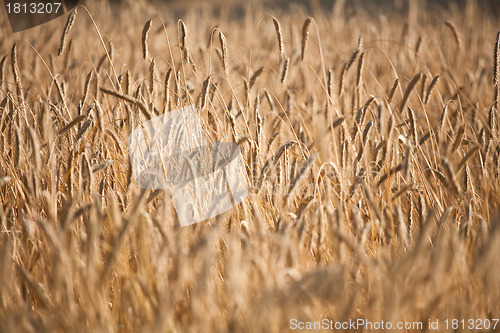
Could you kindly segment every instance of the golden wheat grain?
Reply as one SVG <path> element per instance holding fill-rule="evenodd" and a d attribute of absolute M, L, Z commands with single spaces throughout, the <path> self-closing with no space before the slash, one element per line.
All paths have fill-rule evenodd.
<path fill-rule="evenodd" d="M 283 63 L 282 71 L 281 76 L 281 83 L 285 83 L 288 74 L 289 66 L 289 60 L 290 59 L 286 58 Z"/>
<path fill-rule="evenodd" d="M 105 54 L 103 54 L 100 59 L 96 68 L 96 72 L 99 72 L 107 58 L 107 55 Z"/>
<path fill-rule="evenodd" d="M 359 58 L 358 62 L 358 66 L 356 80 L 356 87 L 357 85 L 358 89 L 361 84 L 363 72 L 363 68 L 365 52 L 362 52 Z"/>
<path fill-rule="evenodd" d="M 318 157 L 317 154 L 314 154 L 307 158 L 307 159 L 303 164 L 300 169 L 298 174 L 295 177 L 293 181 L 290 186 L 290 188 L 287 194 L 287 201 L 293 196 L 299 185 L 302 181 L 304 178 L 304 176 L 311 167 Z"/>
<path fill-rule="evenodd" d="M 489 111 L 488 116 L 488 125 L 493 136 L 497 135 L 496 134 L 497 121 L 496 120 L 496 110 L 494 106 L 492 106 Z"/>
<path fill-rule="evenodd" d="M 456 175 L 448 159 L 442 157 L 441 161 L 446 177 L 448 188 L 453 194 L 458 195 L 460 192 L 460 186 L 458 182 L 457 181 Z"/>
<path fill-rule="evenodd" d="M 444 107 L 442 111 L 442 113 L 438 123 L 439 132 L 442 132 L 444 129 L 444 124 L 446 120 L 447 116 L 447 112 L 449 103 L 449 101 Z"/>
<path fill-rule="evenodd" d="M 258 94 L 255 99 L 254 107 L 254 111 L 255 113 L 257 130 L 256 137 L 256 159 L 260 165 L 260 160 L 262 152 L 263 124 L 263 119 L 260 112 L 260 98 Z"/>
<path fill-rule="evenodd" d="M 75 126 L 80 122 L 87 118 L 87 115 L 80 115 L 76 117 L 70 122 L 57 132 L 58 135 L 62 134 L 68 131 Z"/>
<path fill-rule="evenodd" d="M 24 91 L 22 83 L 21 78 L 18 61 L 17 52 L 17 43 L 15 43 L 11 51 L 11 55 L 12 71 L 16 85 L 17 89 L 17 93 L 19 97 L 22 101 L 24 98 Z"/>
<path fill-rule="evenodd" d="M 180 83 L 181 85 L 180 78 L 180 71 L 178 71 L 175 73 L 175 77 L 174 84 L 175 82 L 174 89 L 174 103 L 177 108 L 180 104 Z"/>
<path fill-rule="evenodd" d="M 457 131 L 454 142 L 451 148 L 450 152 L 453 153 L 456 151 L 462 142 L 462 140 L 464 136 L 465 130 L 465 126 L 462 125 Z"/>
<path fill-rule="evenodd" d="M 428 77 L 426 73 L 423 73 L 422 76 L 421 83 L 420 92 L 419 92 L 422 99 L 423 100 L 425 100 L 426 87 Z"/>
<path fill-rule="evenodd" d="M 423 37 L 419 36 L 415 45 L 415 54 L 418 55 L 419 55 L 421 49 L 422 43 L 422 38 Z"/>
<path fill-rule="evenodd" d="M 446 21 L 445 24 L 451 31 L 453 35 L 455 41 L 458 47 L 460 48 L 462 43 L 461 40 L 461 39 L 456 28 L 454 24 L 449 21 Z"/>
<path fill-rule="evenodd" d="M 110 40 L 108 44 L 109 46 L 109 50 L 108 55 L 109 53 L 109 59 L 111 63 L 113 63 L 114 53 L 115 53 L 114 49 L 115 51 L 114 43 L 111 41 Z"/>
<path fill-rule="evenodd" d="M 129 69 L 125 74 L 125 78 L 123 84 L 124 82 L 124 91 L 126 95 L 130 94 L 130 75 L 131 77 Z"/>
<path fill-rule="evenodd" d="M 331 68 L 328 69 L 327 84 L 327 93 L 329 97 L 332 97 L 333 91 L 333 72 Z"/>
<path fill-rule="evenodd" d="M 375 100 L 375 96 L 371 96 L 365 103 L 363 107 L 361 108 L 365 109 L 368 109 L 370 106 Z"/>
<path fill-rule="evenodd" d="M 63 88 L 62 84 L 56 79 L 54 79 L 54 83 L 56 87 L 56 89 L 60 98 L 64 105 L 66 105 L 66 95 Z"/>
<path fill-rule="evenodd" d="M 99 103 L 96 100 L 96 103 L 94 103 L 95 116 L 97 127 L 100 133 L 102 134 L 104 133 L 102 117 L 103 117 L 103 112 L 101 107 Z"/>
<path fill-rule="evenodd" d="M 344 117 L 341 117 L 337 119 L 332 123 L 332 127 L 335 128 L 339 126 L 343 123 L 345 119 Z"/>
<path fill-rule="evenodd" d="M 434 89 L 439 79 L 439 75 L 438 75 L 434 77 L 427 89 L 424 99 L 424 104 L 427 104 L 429 101 L 432 95 Z"/>
<path fill-rule="evenodd" d="M 180 48 L 183 53 L 183 59 L 188 63 L 190 63 L 189 50 L 188 51 L 187 38 L 187 28 L 183 20 L 179 20 L 180 30 Z"/>
<path fill-rule="evenodd" d="M 397 87 L 398 89 L 399 84 L 399 80 L 397 77 L 393 84 L 390 90 L 387 94 L 388 98 L 387 97 L 388 103 L 391 103 L 395 94 Z"/>
<path fill-rule="evenodd" d="M 92 168 L 92 173 L 95 174 L 103 170 L 112 164 L 114 162 L 111 160 L 106 160 L 106 161 L 97 165 Z"/>
<path fill-rule="evenodd" d="M 363 46 L 363 37 L 361 34 L 358 39 L 358 43 L 357 47 L 353 52 L 349 60 L 347 65 L 347 69 L 349 69 L 352 65 L 361 51 Z"/>
<path fill-rule="evenodd" d="M 420 80 L 422 76 L 422 74 L 420 73 L 414 75 L 407 87 L 404 94 L 399 108 L 400 112 L 403 112 L 409 97 L 412 91 L 416 85 Z"/>
<path fill-rule="evenodd" d="M 23 31 L 25 41 L 37 40 L 31 53 L 18 43 L 17 61 L 24 90 L 24 113 L 11 68 L 0 68 L 0 202 L 0 295 L 15 295 L 1 300 L 0 332 L 37 331 L 56 327 L 61 331 L 140 330 L 209 332 L 284 331 L 290 330 L 290 316 L 302 313 L 299 305 L 303 303 L 310 308 L 301 321 L 315 321 L 311 314 L 334 308 L 330 315 L 356 313 L 364 317 L 380 317 L 379 313 L 392 313 L 395 320 L 412 316 L 405 302 L 420 304 L 421 312 L 441 316 L 467 316 L 495 312 L 494 300 L 499 291 L 494 270 L 499 237 L 494 227 L 498 198 L 500 148 L 498 142 L 498 89 L 487 89 L 489 67 L 476 60 L 491 58 L 489 47 L 473 47 L 457 55 L 452 35 L 440 45 L 443 52 L 433 52 L 431 42 L 442 40 L 442 21 L 463 22 L 472 33 L 462 34 L 463 45 L 484 45 L 486 35 L 494 36 L 495 18 L 470 1 L 462 12 L 411 2 L 406 11 L 358 8 L 352 1 L 336 1 L 333 10 L 321 11 L 324 3 L 311 5 L 319 53 L 306 45 L 310 62 L 295 67 L 302 55 L 300 15 L 307 10 L 281 10 L 281 41 L 287 21 L 294 50 L 287 58 L 285 47 L 278 63 L 272 55 L 275 39 L 252 34 L 261 15 L 255 8 L 241 10 L 241 20 L 226 20 L 222 15 L 234 13 L 229 4 L 220 11 L 209 3 L 200 10 L 188 9 L 186 15 L 193 23 L 191 66 L 186 67 L 181 43 L 169 46 L 168 35 L 182 29 L 169 21 L 149 33 L 149 51 L 163 48 L 162 62 L 150 53 L 143 64 L 135 59 L 133 31 L 145 25 L 137 9 L 158 10 L 146 1 L 122 7 L 124 19 L 94 28 L 116 44 L 109 57 L 122 69 L 118 82 L 109 76 L 105 53 L 89 46 L 95 42 L 93 33 L 75 35 L 70 58 L 71 33 L 62 59 L 50 55 L 59 48 L 59 35 Z M 154 58 L 164 77 L 165 98 L 165 109 L 190 105 L 205 92 L 205 111 L 199 115 L 210 125 L 209 142 L 228 140 L 239 144 L 243 164 L 242 179 L 256 186 L 230 213 L 181 229 L 174 201 L 175 191 L 139 188 L 133 153 L 127 151 L 129 133 L 142 123 L 141 107 L 156 115 L 157 98 L 150 95 L 150 65 Z M 210 49 L 197 36 L 212 36 L 221 25 L 232 42 L 230 75 L 212 72 Z M 396 90 L 403 92 L 399 78 L 420 72 L 428 74 L 412 88 L 403 109 L 394 109 Z M 344 54 L 353 36 L 340 30 L 368 32 L 370 42 Z M 105 22 L 108 5 L 88 2 L 95 8 L 96 21 Z M 396 290 L 408 296 L 387 304 L 384 300 Z M 167 45 L 153 45 L 152 37 L 164 31 Z M 358 69 L 364 51 L 364 68 L 356 74 L 347 71 L 356 61 Z M 387 41 L 404 27 L 401 44 Z M 443 89 L 431 96 L 437 73 Z M 408 291 L 408 280 L 397 276 L 410 276 L 417 294 Z M 67 110 L 62 103 L 53 79 L 58 79 Z M 310 160 L 315 152 L 323 163 L 319 169 Z M 13 45 L 15 36 L 2 36 L 5 45 Z M 93 76 L 88 84 L 79 79 L 83 72 Z M 421 105 L 411 105 L 414 91 L 421 99 Z M 494 112 L 485 106 L 495 93 Z M 217 51 L 224 67 L 223 44 Z M 86 32 L 93 18 L 81 22 Z M 90 73 L 95 60 L 103 67 Z M 363 292 L 349 295 L 353 286 Z M 392 81 L 394 89 L 380 89 Z M 468 304 L 455 301 L 465 295 Z M 217 117 L 225 114 L 228 125 Z M 338 68 L 338 84 L 332 77 Z M 209 75 L 208 88 L 201 85 Z"/>
<path fill-rule="evenodd" d="M 359 131 L 359 126 L 362 122 L 363 121 L 366 109 L 362 108 L 359 108 L 357 112 L 354 119 L 355 121 L 355 125 L 352 130 L 351 139 L 354 142 Z"/>
<path fill-rule="evenodd" d="M 29 128 L 29 133 L 31 141 L 33 147 L 34 167 L 35 172 L 40 172 L 41 168 L 41 163 L 40 146 L 39 141 L 36 134 L 34 129 L 33 128 Z"/>
<path fill-rule="evenodd" d="M 475 153 L 479 151 L 480 147 L 477 145 L 473 146 L 475 147 L 470 148 L 466 154 L 457 165 L 456 170 L 458 172 L 460 172 L 462 168 L 466 165 L 467 161 L 473 157 Z"/>
<path fill-rule="evenodd" d="M 100 90 L 104 93 L 118 98 L 133 104 L 137 106 L 147 119 L 149 120 L 151 119 L 151 115 L 145 103 L 141 100 L 134 97 L 130 96 L 111 90 L 104 88 L 100 88 Z"/>
<path fill-rule="evenodd" d="M 427 219 L 427 207 L 424 196 L 423 195 L 419 195 L 418 198 L 418 210 L 420 218 L 420 226 L 422 227 Z"/>
<path fill-rule="evenodd" d="M 75 141 L 78 141 L 83 135 L 88 130 L 92 123 L 92 119 L 91 118 L 86 116 L 87 119 L 85 121 L 80 128 L 75 137 Z"/>
<path fill-rule="evenodd" d="M 273 16 L 272 18 L 275 29 L 276 34 L 277 38 L 280 56 L 281 59 L 285 58 L 284 57 L 284 46 L 282 33 L 281 26 L 278 20 Z"/>
<path fill-rule="evenodd" d="M 219 35 L 222 53 L 222 61 L 224 70 L 228 75 L 228 67 L 229 69 L 228 62 L 228 53 L 227 40 L 224 34 L 220 31 L 219 30 Z"/>
<path fill-rule="evenodd" d="M 152 97 L 155 93 L 156 70 L 156 62 L 154 58 L 153 58 L 150 65 L 149 72 L 149 91 Z"/>
<path fill-rule="evenodd" d="M 373 121 L 369 121 L 366 126 L 363 132 L 362 137 L 362 142 L 363 146 L 365 146 L 367 142 L 369 134 L 373 124 Z"/>
<path fill-rule="evenodd" d="M 143 58 L 145 61 L 148 57 L 148 52 L 149 54 L 148 47 L 148 43 L 147 45 L 150 30 L 152 26 L 152 21 L 150 18 L 145 24 L 142 31 L 142 35 L 141 42 L 143 54 Z"/>
<path fill-rule="evenodd" d="M 302 33 L 301 52 L 301 60 L 303 61 L 305 56 L 305 52 L 306 50 L 307 44 L 309 37 L 309 28 L 312 21 L 312 17 L 308 17 L 305 21 L 302 28 Z"/>
<path fill-rule="evenodd" d="M 377 186 L 379 186 L 382 184 L 393 175 L 403 170 L 404 168 L 404 163 L 402 162 L 396 166 L 390 169 L 389 170 L 387 173 L 383 174 L 378 183 L 377 182 Z"/>
<path fill-rule="evenodd" d="M 63 63 L 63 67 L 66 71 L 67 70 L 70 63 L 70 61 L 73 45 L 73 39 L 70 39 L 68 43 L 67 50 L 65 54 L 64 60 Z"/>
<path fill-rule="evenodd" d="M 171 69 L 170 67 L 169 69 L 165 75 L 164 84 L 164 101 L 165 99 L 164 106 L 164 112 L 166 112 L 170 106 L 169 107 L 170 101 L 170 92 L 171 88 L 170 84 L 173 71 L 172 67 Z"/>
<path fill-rule="evenodd" d="M 497 35 L 495 43 L 494 48 L 493 77 L 493 82 L 494 86 L 499 86 L 500 76 L 500 32 L 498 32 Z"/>
<path fill-rule="evenodd" d="M 271 96 L 268 90 L 264 88 L 264 95 L 270 106 L 272 112 L 273 111 L 275 110 L 275 104 L 272 97 Z"/>
<path fill-rule="evenodd" d="M 231 128 L 233 136 L 235 142 L 238 142 L 239 138 L 239 136 L 237 126 L 236 118 L 230 111 L 229 116 L 230 114 Z"/>
<path fill-rule="evenodd" d="M 464 192 L 470 192 L 470 184 L 471 178 L 470 169 L 468 165 L 465 165 L 465 170 L 463 180 L 463 184 Z"/>
<path fill-rule="evenodd" d="M 201 112 L 205 107 L 207 103 L 208 94 L 210 86 L 210 76 L 208 76 L 203 82 L 201 91 L 200 92 L 197 103 L 198 109 Z"/>
<path fill-rule="evenodd" d="M 77 11 L 76 7 L 68 17 L 67 21 L 64 28 L 63 34 L 61 38 L 60 46 L 58 52 L 58 56 L 59 56 L 64 52 L 67 45 L 67 42 L 69 34 L 70 33 L 76 19 Z"/>
<path fill-rule="evenodd" d="M 86 102 L 90 88 L 90 84 L 93 77 L 93 70 L 91 70 L 87 76 L 84 85 L 84 91 L 82 99 L 82 105 L 85 105 L 86 103 Z"/>
<path fill-rule="evenodd" d="M 495 152 L 493 160 L 493 164 L 495 168 L 495 176 L 494 174 L 495 179 L 499 179 L 500 175 L 500 146 L 498 146 Z"/>
<path fill-rule="evenodd" d="M 0 62 L 0 82 L 3 83 L 5 79 L 5 74 L 4 69 L 5 71 L 5 65 L 7 57 L 8 56 L 3 56 L 1 61 Z"/>

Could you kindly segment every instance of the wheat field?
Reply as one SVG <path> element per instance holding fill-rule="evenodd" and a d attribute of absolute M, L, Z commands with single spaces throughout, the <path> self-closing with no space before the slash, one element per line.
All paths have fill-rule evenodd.
<path fill-rule="evenodd" d="M 12 35 L 4 14 L 1 18 L 0 118 L 0 332 L 294 332 L 291 322 L 352 321 L 423 322 L 423 328 L 392 331 L 434 331 L 427 326 L 428 320 L 494 320 L 500 317 L 500 155 L 498 109 L 500 85 L 500 49 L 498 17 L 484 3 L 472 1 L 438 4 L 420 1 L 396 1 L 378 6 L 371 2 L 338 0 L 333 4 L 312 2 L 306 7 L 294 3 L 279 7 L 253 2 L 235 5 L 192 4 L 185 12 L 170 11 L 167 3 L 125 1 L 119 6 L 102 1 L 79 6 L 75 12 L 36 28 Z M 248 197 L 230 211 L 209 220 L 181 228 L 169 190 L 140 189 L 133 178 L 126 140 L 132 129 L 161 114 L 193 104 L 198 108 L 207 142 L 237 142 L 242 152 L 249 189 Z M 462 325 L 453 331 L 478 331 Z M 377 331 L 363 326 L 359 331 Z M 440 332 L 454 329 L 440 326 Z"/>

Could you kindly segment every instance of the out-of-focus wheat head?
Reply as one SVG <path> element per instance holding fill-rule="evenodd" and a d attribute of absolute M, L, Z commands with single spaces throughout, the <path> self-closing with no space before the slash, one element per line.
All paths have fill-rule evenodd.
<path fill-rule="evenodd" d="M 131 1 L 119 10 L 101 1 L 71 12 L 68 18 L 14 36 L 2 30 L 0 76 L 0 332 L 98 331 L 273 332 L 287 331 L 292 317 L 302 321 L 365 319 L 390 321 L 465 318 L 494 318 L 500 314 L 499 225 L 500 153 L 498 116 L 500 47 L 496 17 L 475 1 L 448 6 L 413 1 L 403 10 L 339 1 L 331 8 L 276 8 L 248 5 L 238 9 L 207 4 L 192 7 L 179 19 L 162 5 Z M 191 104 L 197 104 L 206 142 L 234 142 L 240 146 L 250 189 L 247 199 L 229 212 L 181 229 L 169 190 L 141 190 L 133 180 L 126 142 L 132 129 L 163 113 Z"/>

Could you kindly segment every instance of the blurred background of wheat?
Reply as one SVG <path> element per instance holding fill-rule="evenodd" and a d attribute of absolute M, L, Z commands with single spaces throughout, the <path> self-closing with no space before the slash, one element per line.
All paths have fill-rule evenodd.
<path fill-rule="evenodd" d="M 498 11 L 491 3 L 471 1 L 431 3 L 394 1 L 379 6 L 371 2 L 297 3 L 192 4 L 188 7 L 174 4 L 123 1 L 120 6 L 103 2 L 87 4 L 96 26 L 85 9 L 80 6 L 72 26 L 65 30 L 64 18 L 12 36 L 3 14 L 1 26 L 0 133 L 0 332 L 136 331 L 150 332 L 286 332 L 291 318 L 306 321 L 355 319 L 425 321 L 429 318 L 496 318 L 500 317 L 499 132 L 494 55 L 498 49 Z M 227 213 L 205 222 L 180 229 L 169 191 L 140 190 L 131 178 L 126 141 L 131 129 L 152 116 L 190 104 L 198 105 L 208 140 L 237 142 L 242 149 L 251 189 L 246 201 Z"/>

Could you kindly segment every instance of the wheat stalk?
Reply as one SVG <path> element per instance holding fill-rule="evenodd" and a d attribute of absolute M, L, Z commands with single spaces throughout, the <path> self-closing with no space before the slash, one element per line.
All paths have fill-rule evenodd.
<path fill-rule="evenodd" d="M 91 70 L 87 76 L 84 85 L 84 91 L 82 99 L 82 105 L 85 105 L 86 103 L 86 102 L 90 88 L 90 84 L 93 77 L 93 70 Z"/>
<path fill-rule="evenodd" d="M 125 94 L 129 94 L 130 92 L 130 71 L 127 71 L 125 75 L 124 86 L 124 90 Z"/>
<path fill-rule="evenodd" d="M 477 145 L 473 146 L 475 147 L 470 148 L 466 154 L 457 165 L 456 170 L 458 172 L 460 172 L 462 168 L 466 165 L 467 161 L 472 158 L 477 151 L 479 151 L 480 147 Z"/>
<path fill-rule="evenodd" d="M 493 81 L 494 86 L 497 87 L 499 86 L 500 76 L 500 32 L 498 32 L 497 35 L 494 47 L 494 52 Z"/>
<path fill-rule="evenodd" d="M 423 74 L 419 73 L 415 75 L 414 75 L 412 79 L 408 85 L 406 90 L 404 94 L 399 108 L 401 112 L 403 111 L 406 104 L 411 93 L 411 92 L 419 81 L 421 79 L 422 75 Z"/>
<path fill-rule="evenodd" d="M 434 77 L 427 89 L 426 94 L 425 92 L 424 104 L 427 104 L 429 101 L 432 95 L 434 89 L 439 79 L 439 75 L 438 75 Z"/>
<path fill-rule="evenodd" d="M 228 53 L 227 40 L 224 34 L 219 30 L 219 35 L 222 52 L 222 59 L 224 71 L 225 71 L 227 76 L 228 72 Z"/>
<path fill-rule="evenodd" d="M 262 148 L 263 124 L 263 119 L 260 113 L 260 97 L 258 94 L 255 99 L 254 108 L 254 110 L 256 118 L 257 131 L 256 136 L 256 142 L 257 146 L 256 151 L 256 160 L 259 165 L 262 152 Z"/>
<path fill-rule="evenodd" d="M 465 126 L 462 125 L 458 130 L 456 134 L 454 142 L 451 148 L 451 153 L 453 153 L 457 150 L 461 143 L 464 136 L 465 130 Z"/>
<path fill-rule="evenodd" d="M 463 187 L 465 192 L 469 192 L 471 188 L 470 184 L 471 182 L 471 178 L 470 169 L 468 165 L 466 165 L 463 179 Z"/>
<path fill-rule="evenodd" d="M 496 116 L 496 108 L 493 106 L 492 106 L 489 111 L 488 118 L 488 125 L 493 136 L 496 136 L 496 129 L 497 125 Z"/>
<path fill-rule="evenodd" d="M 422 96 L 422 100 L 425 100 L 426 86 L 428 77 L 427 74 L 423 73 L 422 75 L 421 86 L 420 92 L 420 96 Z"/>
<path fill-rule="evenodd" d="M 422 43 L 422 38 L 423 37 L 419 36 L 415 45 L 415 54 L 418 55 L 419 55 L 421 49 Z"/>
<path fill-rule="evenodd" d="M 391 103 L 394 96 L 397 88 L 399 85 L 399 80 L 397 77 L 393 84 L 390 90 L 387 95 L 388 97 L 388 103 Z"/>
<path fill-rule="evenodd" d="M 210 76 L 208 76 L 203 82 L 201 91 L 199 95 L 197 105 L 198 105 L 198 109 L 200 112 L 205 108 L 207 101 L 208 94 L 210 85 Z"/>
<path fill-rule="evenodd" d="M 301 58 L 302 62 L 304 60 L 306 48 L 309 37 L 309 28 L 312 21 L 312 17 L 308 17 L 305 21 L 302 28 L 302 33 L 301 52 Z"/>
<path fill-rule="evenodd" d="M 154 58 L 153 58 L 150 65 L 149 72 L 149 91 L 152 97 L 153 96 L 154 98 L 155 90 L 156 72 L 156 63 Z"/>
<path fill-rule="evenodd" d="M 328 69 L 327 78 L 327 93 L 330 98 L 332 97 L 333 93 L 333 71 L 330 69 Z"/>
<path fill-rule="evenodd" d="M 8 56 L 3 56 L 1 61 L 0 62 L 0 82 L 3 83 L 5 79 L 5 74 L 4 69 L 7 57 Z"/>
<path fill-rule="evenodd" d="M 73 39 L 70 39 L 68 43 L 67 50 L 65 54 L 63 65 L 63 67 L 66 71 L 68 68 L 69 64 L 72 50 L 73 44 Z"/>
<path fill-rule="evenodd" d="M 70 122 L 57 132 L 58 135 L 62 134 L 68 131 L 75 126 L 79 124 L 79 123 L 87 118 L 87 115 L 80 115 L 76 117 Z"/>
<path fill-rule="evenodd" d="M 280 56 L 280 60 L 284 58 L 284 46 L 282 33 L 281 26 L 278 20 L 274 17 L 272 17 L 273 23 L 274 25 L 277 38 Z"/>
<path fill-rule="evenodd" d="M 462 43 L 460 37 L 456 28 L 452 22 L 446 21 L 445 24 L 451 31 L 455 40 L 456 43 L 459 48 L 460 48 Z"/>
<path fill-rule="evenodd" d="M 289 68 L 289 60 L 290 59 L 286 58 L 283 63 L 282 71 L 281 76 L 281 83 L 285 83 L 287 76 Z"/>
<path fill-rule="evenodd" d="M 137 106 L 142 112 L 147 119 L 149 120 L 151 119 L 151 115 L 145 103 L 141 100 L 137 98 L 130 96 L 111 90 L 104 88 L 100 88 L 100 90 L 104 93 L 118 98 L 133 104 Z"/>
<path fill-rule="evenodd" d="M 177 71 L 175 75 L 174 96 L 174 103 L 176 107 L 180 105 L 180 71 Z"/>
<path fill-rule="evenodd" d="M 362 75 L 364 60 L 365 52 L 362 52 L 359 58 L 358 63 L 358 67 L 356 81 L 356 87 L 357 85 L 358 89 L 361 84 L 362 79 Z"/>
<path fill-rule="evenodd" d="M 183 52 L 183 59 L 188 63 L 190 63 L 189 50 L 188 51 L 187 38 L 187 28 L 184 22 L 185 21 L 179 20 L 180 30 L 180 48 Z"/>
<path fill-rule="evenodd" d="M 444 107 L 442 111 L 442 113 L 438 123 L 439 132 L 442 132 L 444 128 L 444 124 L 446 120 L 447 116 L 447 112 L 449 103 L 449 101 Z"/>
<path fill-rule="evenodd" d="M 12 71 L 16 85 L 17 89 L 17 93 L 22 102 L 23 105 L 24 103 L 24 91 L 22 83 L 21 78 L 18 61 L 17 56 L 17 43 L 15 43 L 11 51 L 11 55 Z"/>
<path fill-rule="evenodd" d="M 63 34 L 61 38 L 60 47 L 59 46 L 58 56 L 59 56 L 64 52 L 67 45 L 67 42 L 69 34 L 70 33 L 76 19 L 77 11 L 77 9 L 74 9 L 68 17 L 67 21 L 64 28 Z"/>
<path fill-rule="evenodd" d="M 170 67 L 165 76 L 164 85 L 164 91 L 165 101 L 164 112 L 166 112 L 169 107 L 170 101 L 170 86 L 171 78 L 173 71 L 172 67 L 171 69 Z"/>
<path fill-rule="evenodd" d="M 448 182 L 444 182 L 449 186 L 447 186 L 450 191 L 457 196 L 460 192 L 460 186 L 458 182 L 454 171 L 450 163 L 446 158 L 442 158 L 441 161 L 444 171 L 446 175 L 446 178 Z"/>
<path fill-rule="evenodd" d="M 150 30 L 152 26 L 152 21 L 151 19 L 146 22 L 142 31 L 142 39 L 141 39 L 143 55 L 143 59 L 146 60 L 148 57 L 148 53 L 149 53 L 148 49 L 148 45 L 147 43 L 149 35 Z"/>

